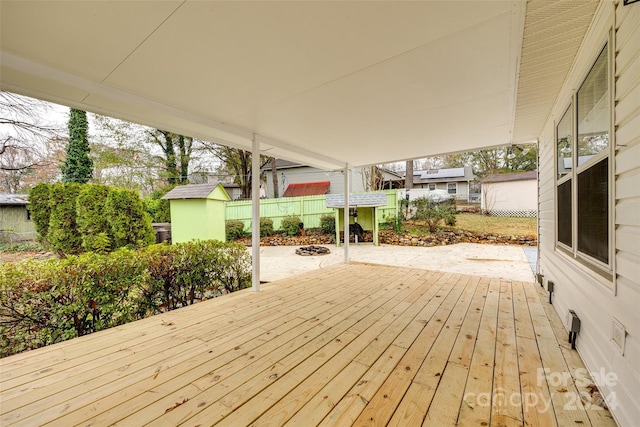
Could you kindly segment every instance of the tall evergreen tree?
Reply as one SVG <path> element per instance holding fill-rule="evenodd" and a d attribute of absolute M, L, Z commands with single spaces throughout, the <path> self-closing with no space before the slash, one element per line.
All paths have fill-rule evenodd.
<path fill-rule="evenodd" d="M 69 139 L 66 151 L 66 158 L 61 168 L 64 182 L 86 183 L 92 178 L 93 164 L 92 160 L 89 156 L 90 150 L 88 140 L 88 124 L 86 112 L 81 110 L 72 109 L 70 111 L 70 116 L 68 124 L 69 134 Z"/>

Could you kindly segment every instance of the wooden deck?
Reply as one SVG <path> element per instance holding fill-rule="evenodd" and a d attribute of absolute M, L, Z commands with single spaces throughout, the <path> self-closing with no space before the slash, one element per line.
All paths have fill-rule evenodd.
<path fill-rule="evenodd" d="M 385 266 L 353 264 L 332 267 L 265 285 L 259 294 L 248 290 L 63 343 L 0 360 L 1 390 L 1 425 L 118 425 L 122 426 L 161 425 L 277 426 L 414 425 L 449 426 L 615 426 L 610 414 L 590 398 L 588 381 L 572 381 L 567 375 L 584 366 L 566 341 L 565 330 L 536 284 Z"/>

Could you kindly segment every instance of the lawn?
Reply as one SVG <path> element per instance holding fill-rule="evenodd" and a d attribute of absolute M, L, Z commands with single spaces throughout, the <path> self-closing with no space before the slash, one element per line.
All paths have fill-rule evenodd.
<path fill-rule="evenodd" d="M 516 236 L 537 236 L 537 218 L 497 217 L 484 215 L 476 213 L 460 213 L 456 215 L 456 226 L 446 228 L 457 230 L 463 230 L 475 233 Z M 408 222 L 403 225 L 408 232 L 416 234 L 429 234 L 428 229 L 424 226 Z"/>
<path fill-rule="evenodd" d="M 537 236 L 537 218 L 498 217 L 472 213 L 461 213 L 456 216 L 456 224 L 454 228 L 461 229 L 472 232 L 506 235 L 529 236 Z"/>

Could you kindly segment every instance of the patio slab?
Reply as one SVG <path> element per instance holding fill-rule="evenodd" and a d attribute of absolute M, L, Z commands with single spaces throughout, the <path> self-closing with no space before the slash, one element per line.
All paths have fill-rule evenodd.
<path fill-rule="evenodd" d="M 388 245 L 374 246 L 370 244 L 349 245 L 350 261 L 430 270 L 487 277 L 494 277 L 529 282 L 534 282 L 534 275 L 524 250 L 519 246 L 462 243 L 453 245 L 432 247 L 413 247 Z M 343 262 L 344 258 L 343 248 L 335 245 L 321 245 L 330 249 L 332 254 L 320 256 L 300 256 L 295 254 L 296 246 L 266 246 L 260 248 L 261 260 L 261 281 L 269 282 L 286 278 Z"/>

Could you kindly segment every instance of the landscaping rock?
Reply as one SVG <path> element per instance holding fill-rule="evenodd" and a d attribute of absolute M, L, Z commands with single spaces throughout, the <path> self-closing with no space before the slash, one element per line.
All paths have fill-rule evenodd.
<path fill-rule="evenodd" d="M 397 234 L 392 230 L 379 230 L 379 243 L 402 246 L 423 246 L 428 247 L 449 245 L 459 243 L 477 243 L 526 246 L 537 246 L 537 240 L 535 236 L 498 235 L 481 233 L 473 233 L 463 230 L 443 231 L 430 235 Z M 306 230 L 304 236 L 289 237 L 278 233 L 261 239 L 261 246 L 296 246 L 334 244 L 334 237 L 315 230 Z M 364 231 L 364 242 L 372 242 L 372 236 L 370 231 Z M 238 241 L 250 247 L 251 238 L 243 238 Z M 353 234 L 349 241 L 354 242 Z"/>

